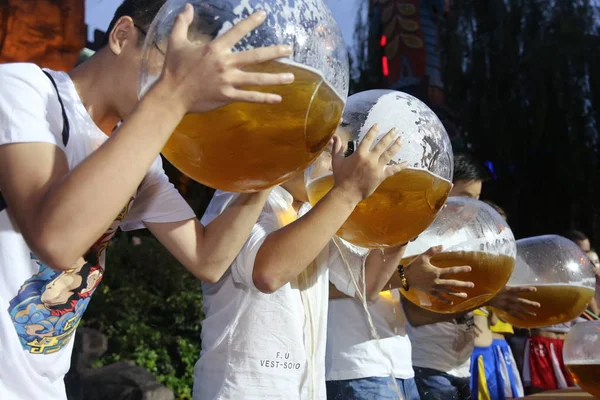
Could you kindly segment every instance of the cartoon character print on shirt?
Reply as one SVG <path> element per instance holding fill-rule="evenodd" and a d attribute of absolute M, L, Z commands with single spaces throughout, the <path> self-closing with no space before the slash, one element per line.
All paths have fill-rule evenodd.
<path fill-rule="evenodd" d="M 106 232 L 97 241 L 88 252 L 73 265 L 71 269 L 64 271 L 56 271 L 45 265 L 31 253 L 31 258 L 37 264 L 39 269 L 36 274 L 24 282 L 17 294 L 9 303 L 8 309 L 21 344 L 24 350 L 32 354 L 50 354 L 60 351 L 71 339 L 93 294 L 100 283 L 104 273 L 104 269 L 100 264 L 100 258 L 131 206 L 133 197 Z"/>

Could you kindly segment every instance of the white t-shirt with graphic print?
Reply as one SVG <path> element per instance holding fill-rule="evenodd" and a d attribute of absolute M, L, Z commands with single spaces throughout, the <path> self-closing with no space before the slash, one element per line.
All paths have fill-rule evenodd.
<path fill-rule="evenodd" d="M 292 196 L 282 188 L 276 187 L 272 191 L 263 210 L 246 243 L 230 268 L 218 283 L 212 284 L 202 283 L 205 318 L 202 324 L 202 356 L 195 366 L 194 400 L 280 399 L 305 400 L 325 399 L 325 353 L 329 282 L 328 265 L 341 262 L 337 249 L 330 244 L 319 255 L 314 262 L 294 280 L 271 294 L 262 293 L 254 286 L 252 275 L 256 255 L 268 235 L 307 213 L 311 206 L 305 203 L 297 215 L 292 205 Z M 201 221 L 206 224 L 220 214 L 237 196 L 230 193 L 217 192 Z"/>
<path fill-rule="evenodd" d="M 157 157 L 138 190 L 109 229 L 85 255 L 69 271 L 58 272 L 47 267 L 34 256 L 11 218 L 10 209 L 0 210 L 0 400 L 66 400 L 63 378 L 69 369 L 75 330 L 91 297 L 101 280 L 105 270 L 105 248 L 118 227 L 124 230 L 143 229 L 145 221 L 157 223 L 183 221 L 196 216 L 169 181 L 162 168 L 161 158 Z M 16 143 L 39 142 L 52 144 L 64 152 L 70 169 L 75 167 L 104 142 L 107 138 L 94 123 L 82 103 L 67 73 L 48 71 L 56 81 L 70 125 L 70 137 L 65 147 L 62 140 L 63 124 L 62 113 L 55 88 L 41 69 L 32 64 L 5 64 L 0 67 L 0 146 Z M 98 186 L 98 191 L 106 190 Z"/>

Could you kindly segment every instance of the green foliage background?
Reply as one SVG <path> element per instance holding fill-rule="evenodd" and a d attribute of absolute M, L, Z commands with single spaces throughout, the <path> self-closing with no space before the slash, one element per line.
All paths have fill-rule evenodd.
<path fill-rule="evenodd" d="M 149 371 L 161 382 L 172 389 L 178 399 L 191 399 L 194 365 L 200 354 L 200 325 L 203 318 L 200 282 L 188 272 L 152 237 L 144 236 L 142 245 L 132 246 L 127 235 L 121 234 L 107 251 L 107 270 L 102 283 L 85 313 L 85 326 L 99 330 L 109 337 L 109 351 L 98 361 L 96 367 L 124 359 L 132 360 Z"/>

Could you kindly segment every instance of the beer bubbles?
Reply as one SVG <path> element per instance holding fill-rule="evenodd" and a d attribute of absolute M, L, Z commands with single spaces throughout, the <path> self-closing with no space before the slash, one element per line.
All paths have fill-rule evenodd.
<path fill-rule="evenodd" d="M 494 310 L 501 319 L 518 327 L 531 328 L 539 328 L 568 322 L 576 318 L 583 312 L 594 295 L 595 283 L 594 267 L 584 252 L 573 242 L 565 238 L 554 235 L 547 235 L 517 240 L 517 257 L 515 269 L 507 286 L 531 286 L 537 288 L 536 292 L 523 293 L 518 296 L 540 303 L 541 307 L 534 311 L 537 316 L 529 316 L 525 319 L 518 318 L 500 310 Z"/>
<path fill-rule="evenodd" d="M 596 397 L 600 397 L 600 321 L 591 321 L 574 325 L 565 339 L 563 350 L 563 358 L 566 366 L 574 379 L 575 383 L 584 390 Z"/>
<path fill-rule="evenodd" d="M 347 94 L 349 77 L 347 52 L 338 26 L 322 0 L 168 0 L 158 14 L 148 31 L 144 46 L 139 94 L 143 95 L 160 75 L 174 21 L 188 2 L 194 7 L 194 17 L 188 36 L 192 42 L 207 43 L 219 36 L 246 17 L 259 10 L 267 11 L 266 21 L 237 44 L 232 51 L 242 51 L 265 46 L 285 44 L 293 47 L 292 57 L 244 68 L 248 71 L 276 73 L 285 72 L 295 73 L 295 82 L 289 85 L 272 87 L 243 88 L 279 94 L 284 101 L 275 105 L 243 103 L 233 103 L 211 112 L 200 114 L 187 114 L 174 132 L 161 153 L 184 174 L 205 185 L 226 191 L 251 192 L 268 188 L 283 182 L 303 170 L 314 161 L 332 137 L 341 117 Z"/>
<path fill-rule="evenodd" d="M 459 290 L 467 293 L 467 298 L 446 295 L 446 300 L 452 303 L 443 302 L 427 293 L 410 288 L 406 291 L 401 289 L 403 295 L 411 302 L 423 308 L 440 313 L 454 313 L 463 312 L 480 306 L 492 299 L 507 283 L 515 266 L 516 246 L 513 234 L 503 217 L 490 206 L 480 201 L 462 197 L 451 197 L 432 225 L 425 230 L 415 241 L 408 244 L 404 257 L 401 263 L 405 266 L 418 256 L 435 246 L 444 245 L 443 251 L 433 256 L 430 261 L 434 265 L 441 268 L 460 266 L 471 266 L 471 272 L 451 275 L 445 278 L 474 282 L 474 287 Z"/>
<path fill-rule="evenodd" d="M 414 97 L 402 92 L 387 90 L 371 90 L 349 96 L 338 135 L 354 149 L 358 145 L 372 126 L 377 123 L 380 127 L 378 137 L 374 144 L 392 128 L 396 128 L 402 139 L 402 146 L 390 163 L 408 162 L 408 168 L 386 179 L 370 197 L 358 204 L 354 211 L 338 233 L 340 237 L 357 246 L 368 248 L 385 248 L 405 243 L 414 238 L 432 223 L 450 193 L 453 168 L 453 156 L 449 138 L 440 120 L 424 103 Z M 325 152 L 305 173 L 305 178 L 309 200 L 314 206 L 332 187 L 334 182 L 329 153 Z"/>

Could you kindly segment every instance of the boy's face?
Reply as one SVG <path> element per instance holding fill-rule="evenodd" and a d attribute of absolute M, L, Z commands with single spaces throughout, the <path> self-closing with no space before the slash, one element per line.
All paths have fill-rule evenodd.
<path fill-rule="evenodd" d="M 482 181 L 478 180 L 458 180 L 454 182 L 454 183 L 449 195 L 451 197 L 467 197 L 478 200 L 480 197 L 482 189 Z"/>

